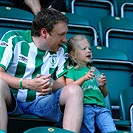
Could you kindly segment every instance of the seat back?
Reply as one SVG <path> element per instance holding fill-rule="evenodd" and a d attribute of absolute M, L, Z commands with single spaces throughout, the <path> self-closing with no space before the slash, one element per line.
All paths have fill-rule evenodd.
<path fill-rule="evenodd" d="M 85 35 L 90 42 L 91 45 L 93 46 L 97 46 L 98 45 L 97 42 L 97 33 L 95 29 L 91 26 L 78 25 L 68 24 L 68 29 L 67 38 L 68 40 L 71 36 L 79 34 Z"/>
<path fill-rule="evenodd" d="M 90 41 L 92 46 L 93 45 L 97 46 L 97 33 L 95 29 L 91 26 L 90 25 L 90 24 L 87 18 L 84 17 L 80 15 L 70 13 L 66 12 L 62 12 L 68 19 L 69 20 L 68 23 L 68 32 L 66 38 L 67 36 L 67 40 L 68 39 L 72 36 L 76 34 L 81 34 L 85 35 Z"/>
<path fill-rule="evenodd" d="M 0 129 L 0 133 L 6 133 L 6 132 Z"/>
<path fill-rule="evenodd" d="M 133 19 L 125 18 L 113 17 L 109 16 L 111 17 L 105 17 L 99 20 L 98 24 L 99 28 L 99 37 L 101 45 L 104 46 L 117 49 L 122 51 L 126 53 L 127 54 L 130 61 L 133 61 L 133 57 L 132 56 L 133 52 L 132 51 L 133 47 L 132 43 L 133 45 Z"/>
<path fill-rule="evenodd" d="M 133 1 L 131 0 L 112 0 L 113 6 L 114 4 L 115 14 L 116 16 L 129 18 L 133 18 Z"/>
<path fill-rule="evenodd" d="M 0 15 L 0 39 L 4 33 L 9 30 L 13 30 L 15 29 L 19 30 L 26 29 L 30 29 L 32 21 L 34 17 L 32 13 L 16 8 L 12 7 L 0 6 L 0 12 L 1 10 Z"/>
<path fill-rule="evenodd" d="M 130 107 L 133 102 L 133 87 L 128 87 L 130 88 L 126 88 L 120 92 L 119 98 L 120 106 L 120 118 L 123 120 L 130 120 Z"/>
<path fill-rule="evenodd" d="M 92 25 L 97 31 L 98 29 L 97 23 L 100 18 L 107 16 L 114 16 L 114 9 L 113 5 L 110 1 L 104 0 L 73 0 L 72 3 L 72 13 L 77 14 L 78 14 L 85 17 L 89 20 L 91 26 Z"/>
<path fill-rule="evenodd" d="M 89 20 L 86 18 L 80 15 L 69 13 L 71 12 L 62 12 L 68 19 L 69 21 L 68 22 L 69 24 L 82 25 L 86 25 L 86 26 L 90 25 Z"/>
<path fill-rule="evenodd" d="M 108 94 L 105 98 L 105 100 L 106 108 L 110 110 L 112 116 L 112 114 L 111 101 L 110 95 L 109 91 Z"/>
<path fill-rule="evenodd" d="M 127 55 L 125 53 L 115 49 L 104 47 L 99 47 L 91 46 L 92 53 L 93 57 L 92 61 L 91 61 L 94 66 L 98 68 L 101 73 L 104 73 L 107 79 L 107 85 L 106 85 L 109 92 L 110 92 L 111 104 L 113 106 L 119 107 L 119 103 L 118 96 L 121 90 L 122 90 L 131 86 L 133 81 L 131 76 L 133 72 L 133 66 L 132 62 L 128 61 Z"/>
<path fill-rule="evenodd" d="M 74 132 L 63 129 L 55 127 L 34 127 L 36 128 L 32 128 L 25 131 L 22 133 L 52 133 L 50 132 L 57 133 L 74 133 Z"/>

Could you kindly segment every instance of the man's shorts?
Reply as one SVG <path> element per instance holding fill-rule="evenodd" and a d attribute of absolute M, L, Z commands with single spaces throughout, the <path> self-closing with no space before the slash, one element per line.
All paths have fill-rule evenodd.
<path fill-rule="evenodd" d="M 58 122 L 62 119 L 63 115 L 63 114 L 60 109 L 60 98 L 61 90 L 63 89 L 60 89 L 55 92 L 50 94 L 48 94 L 44 96 L 38 96 L 34 101 L 30 102 L 20 102 L 13 96 L 14 97 L 16 102 L 16 106 L 14 110 L 15 111 L 9 112 L 8 113 L 8 114 L 13 115 L 31 114 L 33 114 L 43 118 L 57 122 Z"/>

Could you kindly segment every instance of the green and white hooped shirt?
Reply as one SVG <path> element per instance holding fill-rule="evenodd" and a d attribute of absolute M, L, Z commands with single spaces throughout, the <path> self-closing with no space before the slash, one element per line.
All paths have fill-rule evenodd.
<path fill-rule="evenodd" d="M 0 41 L 0 65 L 6 72 L 7 73 L 15 77 L 22 78 L 30 79 L 35 78 L 37 74 L 41 74 L 46 75 L 51 74 L 52 78 L 56 79 L 63 75 L 66 71 L 66 67 L 68 56 L 67 48 L 65 44 L 64 44 L 59 48 L 58 52 L 43 51 L 37 48 L 34 43 L 31 37 L 31 31 L 29 30 L 25 31 L 19 30 L 12 30 L 14 31 L 9 31 L 3 35 L 3 36 Z M 25 89 L 23 90 L 19 89 L 14 89 L 12 88 L 14 94 L 20 102 L 31 101 L 35 99 L 38 95 L 38 93 L 32 90 Z"/>

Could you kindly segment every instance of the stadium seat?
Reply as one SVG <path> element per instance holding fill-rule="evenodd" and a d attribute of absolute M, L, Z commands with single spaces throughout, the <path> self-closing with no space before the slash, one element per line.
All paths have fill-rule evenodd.
<path fill-rule="evenodd" d="M 112 0 L 112 2 L 114 6 L 115 15 L 119 17 L 121 17 L 132 18 L 133 20 L 133 0 Z"/>
<path fill-rule="evenodd" d="M 99 29 L 99 33 L 98 34 L 101 46 L 104 46 L 120 50 L 126 53 L 127 54 L 130 61 L 133 61 L 133 55 L 132 57 L 133 53 L 132 51 L 133 47 L 133 19 L 126 18 L 122 18 L 109 16 L 108 17 L 104 17 L 99 20 L 98 25 Z"/>
<path fill-rule="evenodd" d="M 5 132 L 4 131 L 0 129 L 0 133 L 7 133 Z"/>
<path fill-rule="evenodd" d="M 93 56 L 92 61 L 91 61 L 94 66 L 98 68 L 101 73 L 104 73 L 107 79 L 107 87 L 110 94 L 111 101 L 111 105 L 114 109 L 115 108 L 119 109 L 119 103 L 118 96 L 121 90 L 125 89 L 123 88 L 127 88 L 131 86 L 132 86 L 132 80 L 133 82 L 131 75 L 132 77 L 133 69 L 133 63 L 129 61 L 127 55 L 123 52 L 116 49 L 104 47 L 102 46 L 91 46 L 91 48 Z"/>
<path fill-rule="evenodd" d="M 68 28 L 67 39 L 68 39 L 72 36 L 76 34 L 80 34 L 85 35 L 90 42 L 91 45 L 93 46 L 97 46 L 98 45 L 97 40 L 97 33 L 95 29 L 91 26 L 80 25 L 68 24 Z"/>
<path fill-rule="evenodd" d="M 119 126 L 121 126 L 124 127 L 122 126 L 128 127 L 131 131 L 131 126 L 130 111 L 130 106 L 132 105 L 133 101 L 133 87 L 128 87 L 130 88 L 126 88 L 120 92 L 119 97 L 120 112 L 120 119 Z"/>
<path fill-rule="evenodd" d="M 124 129 L 129 130 L 130 130 L 130 123 L 132 123 L 128 120 L 123 120 L 119 118 L 120 119 L 115 119 L 114 117 L 113 119 L 117 129 L 120 130 L 126 130 Z M 105 99 L 106 106 L 110 111 L 113 118 L 113 116 L 113 111 L 112 113 L 111 103 L 110 94 L 108 91 L 108 94 Z M 119 113 L 119 112 L 118 111 L 118 113 Z"/>
<path fill-rule="evenodd" d="M 128 87 L 130 88 L 126 88 L 120 92 L 119 99 L 120 105 L 121 119 L 124 120 L 129 120 L 130 122 L 130 110 L 129 112 L 130 108 L 130 107 L 133 103 L 133 87 Z"/>
<path fill-rule="evenodd" d="M 69 20 L 69 22 L 67 23 L 71 24 L 84 25 L 88 26 L 89 24 L 90 26 L 89 20 L 84 17 L 80 15 L 74 14 L 67 12 L 62 12 Z"/>
<path fill-rule="evenodd" d="M 34 15 L 33 14 L 29 12 L 18 8 L 6 6 L 0 6 L 0 12 L 1 10 L 0 14 L 0 18 L 4 18 L 7 19 L 5 18 L 16 19 L 17 21 L 21 20 L 26 21 L 32 21 L 34 17 Z"/>
<path fill-rule="evenodd" d="M 68 28 L 67 39 L 68 39 L 72 36 L 76 34 L 81 34 L 86 35 L 86 36 L 90 41 L 92 46 L 93 45 L 97 46 L 97 33 L 95 29 L 91 26 L 87 18 L 84 17 L 80 15 L 70 13 L 66 12 L 62 12 L 69 20 L 68 24 Z"/>
<path fill-rule="evenodd" d="M 29 114 L 23 114 L 25 115 L 14 116 L 10 116 L 9 114 L 8 127 L 8 133 L 20 133 L 25 132 L 23 131 L 30 129 L 28 128 L 33 128 L 39 126 L 50 126 L 54 127 L 57 126 L 57 123 L 53 121 L 47 120 L 43 118 L 39 117 L 35 115 Z"/>
<path fill-rule="evenodd" d="M 14 2 L 7 0 L 0 0 L 0 6 L 5 6 L 16 7 L 16 4 Z"/>
<path fill-rule="evenodd" d="M 55 133 L 74 133 L 74 132 L 63 129 L 55 127 L 34 127 L 36 128 L 32 128 L 25 131 L 22 133 L 52 133 L 50 132 Z"/>
<path fill-rule="evenodd" d="M 66 8 L 68 12 L 71 12 L 71 4 L 72 0 L 64 0 Z"/>
<path fill-rule="evenodd" d="M 114 9 L 113 5 L 110 1 L 104 0 L 72 0 L 71 6 L 72 8 L 72 13 L 80 15 L 86 17 L 89 21 L 91 26 L 92 25 L 97 31 L 98 29 L 97 23 L 98 21 L 101 17 L 110 16 L 114 16 Z"/>
<path fill-rule="evenodd" d="M 105 98 L 105 100 L 106 108 L 110 110 L 112 116 L 112 112 L 111 103 L 110 92 L 108 92 L 108 94 Z"/>
<path fill-rule="evenodd" d="M 0 34 L 0 39 L 4 33 L 9 30 L 13 30 L 15 29 L 19 30 L 26 29 L 30 29 L 32 21 L 34 17 L 33 14 L 24 10 L 19 9 L 14 7 L 0 6 L 0 31 L 1 31 Z"/>
<path fill-rule="evenodd" d="M 130 117 L 131 127 L 131 131 L 133 131 L 133 101 L 130 107 Z"/>

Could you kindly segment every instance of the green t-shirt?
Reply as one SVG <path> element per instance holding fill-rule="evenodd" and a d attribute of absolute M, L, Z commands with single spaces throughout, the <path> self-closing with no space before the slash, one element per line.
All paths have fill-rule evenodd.
<path fill-rule="evenodd" d="M 85 81 L 81 86 L 82 90 L 83 88 L 84 96 L 84 104 L 95 104 L 100 106 L 104 106 L 105 108 L 105 104 L 104 97 L 101 91 L 98 86 L 97 81 L 95 77 L 93 77 L 93 79 Z M 85 75 L 85 73 L 89 72 L 90 70 L 90 68 L 86 67 L 81 67 L 77 69 L 76 70 L 73 66 L 72 68 L 68 70 L 67 74 L 65 74 L 65 77 L 72 79 L 75 81 L 79 79 L 80 78 Z M 100 75 L 100 71 L 99 73 L 98 69 L 95 68 L 95 73 L 93 74 L 98 73 L 96 74 Z"/>
<path fill-rule="evenodd" d="M 35 78 L 37 74 L 39 74 L 46 75 L 51 74 L 53 79 L 56 79 L 63 75 L 66 71 L 66 65 L 68 57 L 68 54 L 66 44 L 64 44 L 59 48 L 58 52 L 43 51 L 37 48 L 32 39 L 30 30 L 25 31 L 19 30 L 14 30 L 8 32 L 4 34 L 0 41 L 0 65 L 6 72 L 7 73 L 15 77 L 22 78 L 30 79 Z M 36 92 L 32 90 L 27 89 L 21 90 L 22 89 L 17 90 L 12 88 L 14 94 L 20 102 L 31 101 L 35 99 L 38 95 L 38 92 Z"/>

